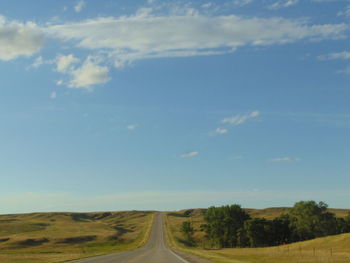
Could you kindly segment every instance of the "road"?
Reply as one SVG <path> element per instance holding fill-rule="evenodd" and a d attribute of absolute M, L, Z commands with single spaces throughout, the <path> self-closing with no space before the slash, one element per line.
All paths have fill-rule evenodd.
<path fill-rule="evenodd" d="M 137 250 L 118 253 L 112 254 L 96 257 L 73 261 L 69 263 L 206 263 L 210 261 L 200 259 L 191 255 L 186 255 L 182 253 L 179 256 L 179 252 L 174 252 L 166 246 L 165 241 L 163 230 L 163 216 L 161 213 L 157 213 L 155 216 L 149 240 L 145 246 Z"/>

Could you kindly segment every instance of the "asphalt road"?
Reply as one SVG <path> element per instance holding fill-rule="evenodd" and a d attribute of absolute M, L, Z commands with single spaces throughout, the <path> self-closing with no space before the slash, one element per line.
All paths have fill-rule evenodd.
<path fill-rule="evenodd" d="M 165 241 L 163 230 L 163 217 L 161 213 L 157 213 L 155 216 L 152 229 L 149 240 L 145 246 L 137 250 L 118 253 L 112 254 L 96 257 L 73 261 L 70 263 L 204 263 L 209 262 L 198 258 L 193 256 L 181 253 L 181 257 L 178 252 L 174 252 L 166 246 Z"/>

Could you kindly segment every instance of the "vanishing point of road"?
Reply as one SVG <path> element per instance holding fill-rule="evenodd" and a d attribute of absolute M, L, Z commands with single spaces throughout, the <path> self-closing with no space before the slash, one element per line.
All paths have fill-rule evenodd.
<path fill-rule="evenodd" d="M 73 261 L 70 263 L 210 263 L 209 261 L 190 255 L 182 253 L 172 251 L 166 246 L 163 228 L 163 216 L 161 213 L 157 213 L 154 218 L 154 220 L 150 237 L 146 245 L 140 249 L 107 255 L 84 259 Z"/>

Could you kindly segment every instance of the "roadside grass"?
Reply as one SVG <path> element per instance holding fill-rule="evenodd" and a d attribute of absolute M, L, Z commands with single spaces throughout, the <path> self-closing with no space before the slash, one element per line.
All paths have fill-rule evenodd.
<path fill-rule="evenodd" d="M 41 213 L 6 215 L 0 215 L 0 263 L 46 263 L 63 262 L 76 259 L 134 249 L 143 245 L 148 239 L 153 220 L 154 212 L 132 211 L 125 212 L 109 212 L 87 213 Z"/>
<path fill-rule="evenodd" d="M 208 244 L 205 243 L 204 233 L 200 231 L 200 225 L 204 223 L 203 217 L 205 210 L 201 209 L 191 209 L 168 213 L 165 214 L 165 229 L 168 243 L 171 248 L 196 255 L 218 263 L 346 263 L 350 262 L 350 234 L 344 234 L 332 236 L 280 246 L 261 248 L 238 248 L 216 249 L 210 249 Z M 191 221 L 196 231 L 194 237 L 197 247 L 186 246 L 186 242 L 180 230 L 181 223 L 185 221 Z M 288 210 L 288 208 L 269 208 L 260 210 L 256 209 L 246 209 L 254 217 L 263 217 L 271 219 L 282 214 Z M 329 209 L 339 217 L 346 216 L 349 210 L 335 209 Z"/>

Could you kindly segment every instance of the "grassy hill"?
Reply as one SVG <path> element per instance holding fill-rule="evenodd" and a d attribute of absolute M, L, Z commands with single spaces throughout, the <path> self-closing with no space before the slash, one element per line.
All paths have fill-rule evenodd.
<path fill-rule="evenodd" d="M 166 230 L 170 244 L 174 248 L 206 258 L 218 263 L 305 263 L 319 263 L 323 262 L 342 263 L 346 263 L 350 262 L 350 234 L 345 234 L 332 236 L 280 246 L 263 248 L 237 248 L 215 249 L 209 249 L 204 240 L 204 233 L 200 231 L 200 225 L 204 223 L 203 216 L 206 210 L 202 209 L 190 209 L 166 214 Z M 201 244 L 197 247 L 189 247 L 185 241 L 181 232 L 179 231 L 181 223 L 189 220 L 192 222 L 196 231 L 194 238 L 197 244 Z M 265 209 L 245 209 L 253 217 L 263 217 L 272 219 L 288 211 L 290 208 L 269 208 Z M 350 210 L 340 209 L 329 209 L 339 217 L 345 217 Z"/>
<path fill-rule="evenodd" d="M 68 260 L 132 249 L 142 245 L 147 238 L 147 234 L 149 231 L 154 213 L 150 212 L 132 211 L 130 212 L 80 213 L 39 213 L 7 215 L 0 215 L 0 262 L 5 263 L 39 263 L 62 262 Z"/>

